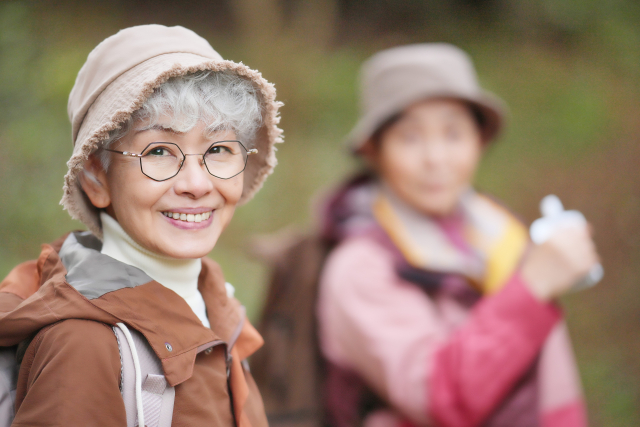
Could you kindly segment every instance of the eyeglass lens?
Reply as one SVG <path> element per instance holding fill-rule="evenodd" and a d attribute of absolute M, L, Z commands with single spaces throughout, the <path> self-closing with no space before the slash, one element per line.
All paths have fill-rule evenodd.
<path fill-rule="evenodd" d="M 159 142 L 150 144 L 142 153 L 140 160 L 142 172 L 151 179 L 161 181 L 174 177 L 179 171 L 186 157 L 176 144 Z M 205 166 L 210 174 L 221 179 L 228 179 L 239 174 L 244 170 L 247 159 L 247 149 L 238 141 L 220 141 L 211 145 L 203 156 Z"/>

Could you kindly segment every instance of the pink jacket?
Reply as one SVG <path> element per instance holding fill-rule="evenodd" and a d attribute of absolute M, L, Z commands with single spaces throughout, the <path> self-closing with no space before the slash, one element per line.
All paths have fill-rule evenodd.
<path fill-rule="evenodd" d="M 331 364 L 360 378 L 393 409 L 374 411 L 365 420 L 365 427 L 380 427 L 405 425 L 454 427 L 503 426 L 583 427 L 587 425 L 579 380 L 566 328 L 556 305 L 541 303 L 532 296 L 517 273 L 495 295 L 484 297 L 470 308 L 447 294 L 429 295 L 415 285 L 400 278 L 396 272 L 393 253 L 369 235 L 348 237 L 329 256 L 321 278 L 317 311 L 321 350 Z M 524 400 L 527 393 L 534 393 L 538 409 L 534 419 L 521 420 L 503 404 L 524 376 L 535 375 L 535 390 L 519 390 Z M 510 404 L 517 406 L 519 397 L 515 395 Z"/>

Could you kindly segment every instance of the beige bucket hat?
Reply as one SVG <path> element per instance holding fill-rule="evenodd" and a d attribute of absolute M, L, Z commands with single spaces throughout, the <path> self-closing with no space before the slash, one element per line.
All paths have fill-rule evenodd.
<path fill-rule="evenodd" d="M 144 25 L 125 29 L 101 42 L 90 54 L 79 72 L 68 101 L 68 114 L 72 125 L 73 153 L 68 163 L 68 171 L 65 176 L 64 193 L 61 203 L 74 219 L 80 220 L 97 236 L 101 238 L 102 233 L 98 210 L 92 205 L 79 185 L 78 175 L 88 157 L 112 131 L 128 120 L 132 113 L 139 109 L 156 88 L 171 78 L 203 70 L 220 71 L 228 70 L 252 82 L 259 94 L 262 110 L 262 125 L 255 136 L 254 145 L 259 154 L 250 156 L 244 174 L 244 188 L 240 204 L 250 200 L 276 165 L 275 144 L 282 141 L 282 131 L 278 127 L 279 120 L 278 109 L 283 105 L 275 100 L 275 88 L 257 72 L 240 63 L 224 60 L 210 45 L 207 41 L 192 31 L 179 26 Z"/>
<path fill-rule="evenodd" d="M 462 50 L 452 45 L 443 43 L 433 43 L 402 46 L 382 51 L 374 55 L 363 64 L 360 75 L 361 107 L 361 115 L 358 122 L 347 138 L 347 143 L 356 154 L 382 125 L 393 116 L 416 102 L 432 98 L 453 98 L 463 100 L 475 106 L 482 117 L 482 131 L 483 141 L 488 142 L 496 137 L 503 125 L 506 109 L 504 102 L 496 96 L 484 90 L 479 86 L 476 73 L 470 57 Z"/>

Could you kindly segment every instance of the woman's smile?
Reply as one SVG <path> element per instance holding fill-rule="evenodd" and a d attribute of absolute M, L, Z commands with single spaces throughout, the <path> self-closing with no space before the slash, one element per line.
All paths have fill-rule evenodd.
<path fill-rule="evenodd" d="M 213 217 L 215 213 L 215 209 L 205 208 L 178 208 L 167 211 L 163 211 L 162 213 L 170 224 L 178 228 L 188 230 L 197 230 L 209 227 L 213 221 Z"/>

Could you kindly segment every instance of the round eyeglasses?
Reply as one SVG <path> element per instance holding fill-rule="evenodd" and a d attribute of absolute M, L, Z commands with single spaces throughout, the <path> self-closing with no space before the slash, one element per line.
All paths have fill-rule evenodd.
<path fill-rule="evenodd" d="M 244 171 L 249 155 L 258 153 L 258 149 L 251 149 L 247 150 L 241 142 L 236 140 L 215 141 L 203 154 L 184 154 L 177 144 L 166 142 L 152 142 L 139 154 L 126 151 L 120 151 L 109 149 L 104 150 L 121 154 L 125 156 L 139 158 L 141 171 L 146 176 L 156 181 L 164 181 L 172 178 L 178 174 L 182 167 L 187 156 L 202 156 L 201 162 L 212 176 L 222 179 L 230 179 Z"/>

